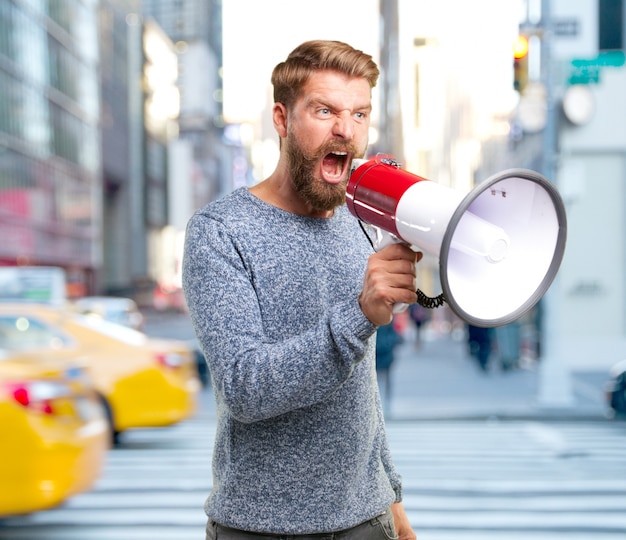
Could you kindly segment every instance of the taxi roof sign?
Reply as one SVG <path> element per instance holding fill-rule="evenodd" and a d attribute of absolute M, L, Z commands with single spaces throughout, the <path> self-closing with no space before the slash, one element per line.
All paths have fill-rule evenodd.
<path fill-rule="evenodd" d="M 67 301 L 66 274 L 63 268 L 47 266 L 18 266 L 10 267 L 0 267 L 0 302 L 28 302 L 44 304 L 61 305 Z"/>

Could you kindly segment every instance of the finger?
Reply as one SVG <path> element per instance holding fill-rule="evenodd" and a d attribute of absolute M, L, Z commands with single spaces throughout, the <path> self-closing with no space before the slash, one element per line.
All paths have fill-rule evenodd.
<path fill-rule="evenodd" d="M 417 257 L 417 253 L 411 249 L 408 245 L 404 244 L 392 244 L 387 246 L 378 252 L 379 256 L 384 260 L 405 259 L 415 262 Z"/>
<path fill-rule="evenodd" d="M 396 275 L 401 276 L 407 275 L 415 278 L 417 272 L 415 263 L 413 261 L 404 259 L 394 259 L 386 262 L 384 268 L 386 272 L 392 275 Z"/>

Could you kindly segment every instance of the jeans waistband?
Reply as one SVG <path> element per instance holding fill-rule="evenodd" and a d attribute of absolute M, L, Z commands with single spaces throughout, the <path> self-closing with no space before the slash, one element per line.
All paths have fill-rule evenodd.
<path fill-rule="evenodd" d="M 357 530 L 361 527 L 375 525 L 378 520 L 391 511 L 389 509 L 379 515 L 347 529 L 340 530 L 321 533 L 295 534 L 267 533 L 246 531 L 229 527 L 217 523 L 218 530 L 235 535 L 241 535 L 244 539 L 248 534 L 252 537 L 259 537 L 276 538 L 294 540 L 326 540 L 333 539 L 341 535 L 344 535 Z"/>

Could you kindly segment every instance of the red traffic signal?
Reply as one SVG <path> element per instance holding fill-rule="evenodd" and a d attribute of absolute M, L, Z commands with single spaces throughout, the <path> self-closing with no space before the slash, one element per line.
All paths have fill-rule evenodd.
<path fill-rule="evenodd" d="M 513 48 L 514 59 L 521 59 L 527 57 L 529 50 L 529 42 L 528 38 L 524 35 L 519 35 L 514 43 Z"/>
<path fill-rule="evenodd" d="M 514 61 L 513 65 L 514 69 L 514 81 L 513 83 L 514 89 L 520 93 L 523 93 L 528 81 L 528 64 L 529 42 L 528 37 L 520 34 L 517 38 L 513 45 L 513 53 Z"/>

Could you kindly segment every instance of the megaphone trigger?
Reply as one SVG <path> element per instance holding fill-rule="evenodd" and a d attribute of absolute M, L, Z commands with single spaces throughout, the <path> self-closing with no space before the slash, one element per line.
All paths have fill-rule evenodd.
<path fill-rule="evenodd" d="M 403 243 L 405 242 L 393 234 L 380 228 L 381 227 L 371 226 L 374 236 L 373 240 L 373 244 L 375 251 L 379 251 L 389 245 L 399 243 Z"/>
<path fill-rule="evenodd" d="M 393 305 L 392 312 L 394 315 L 397 314 L 402 313 L 408 309 L 409 305 L 405 303 L 397 303 Z"/>

